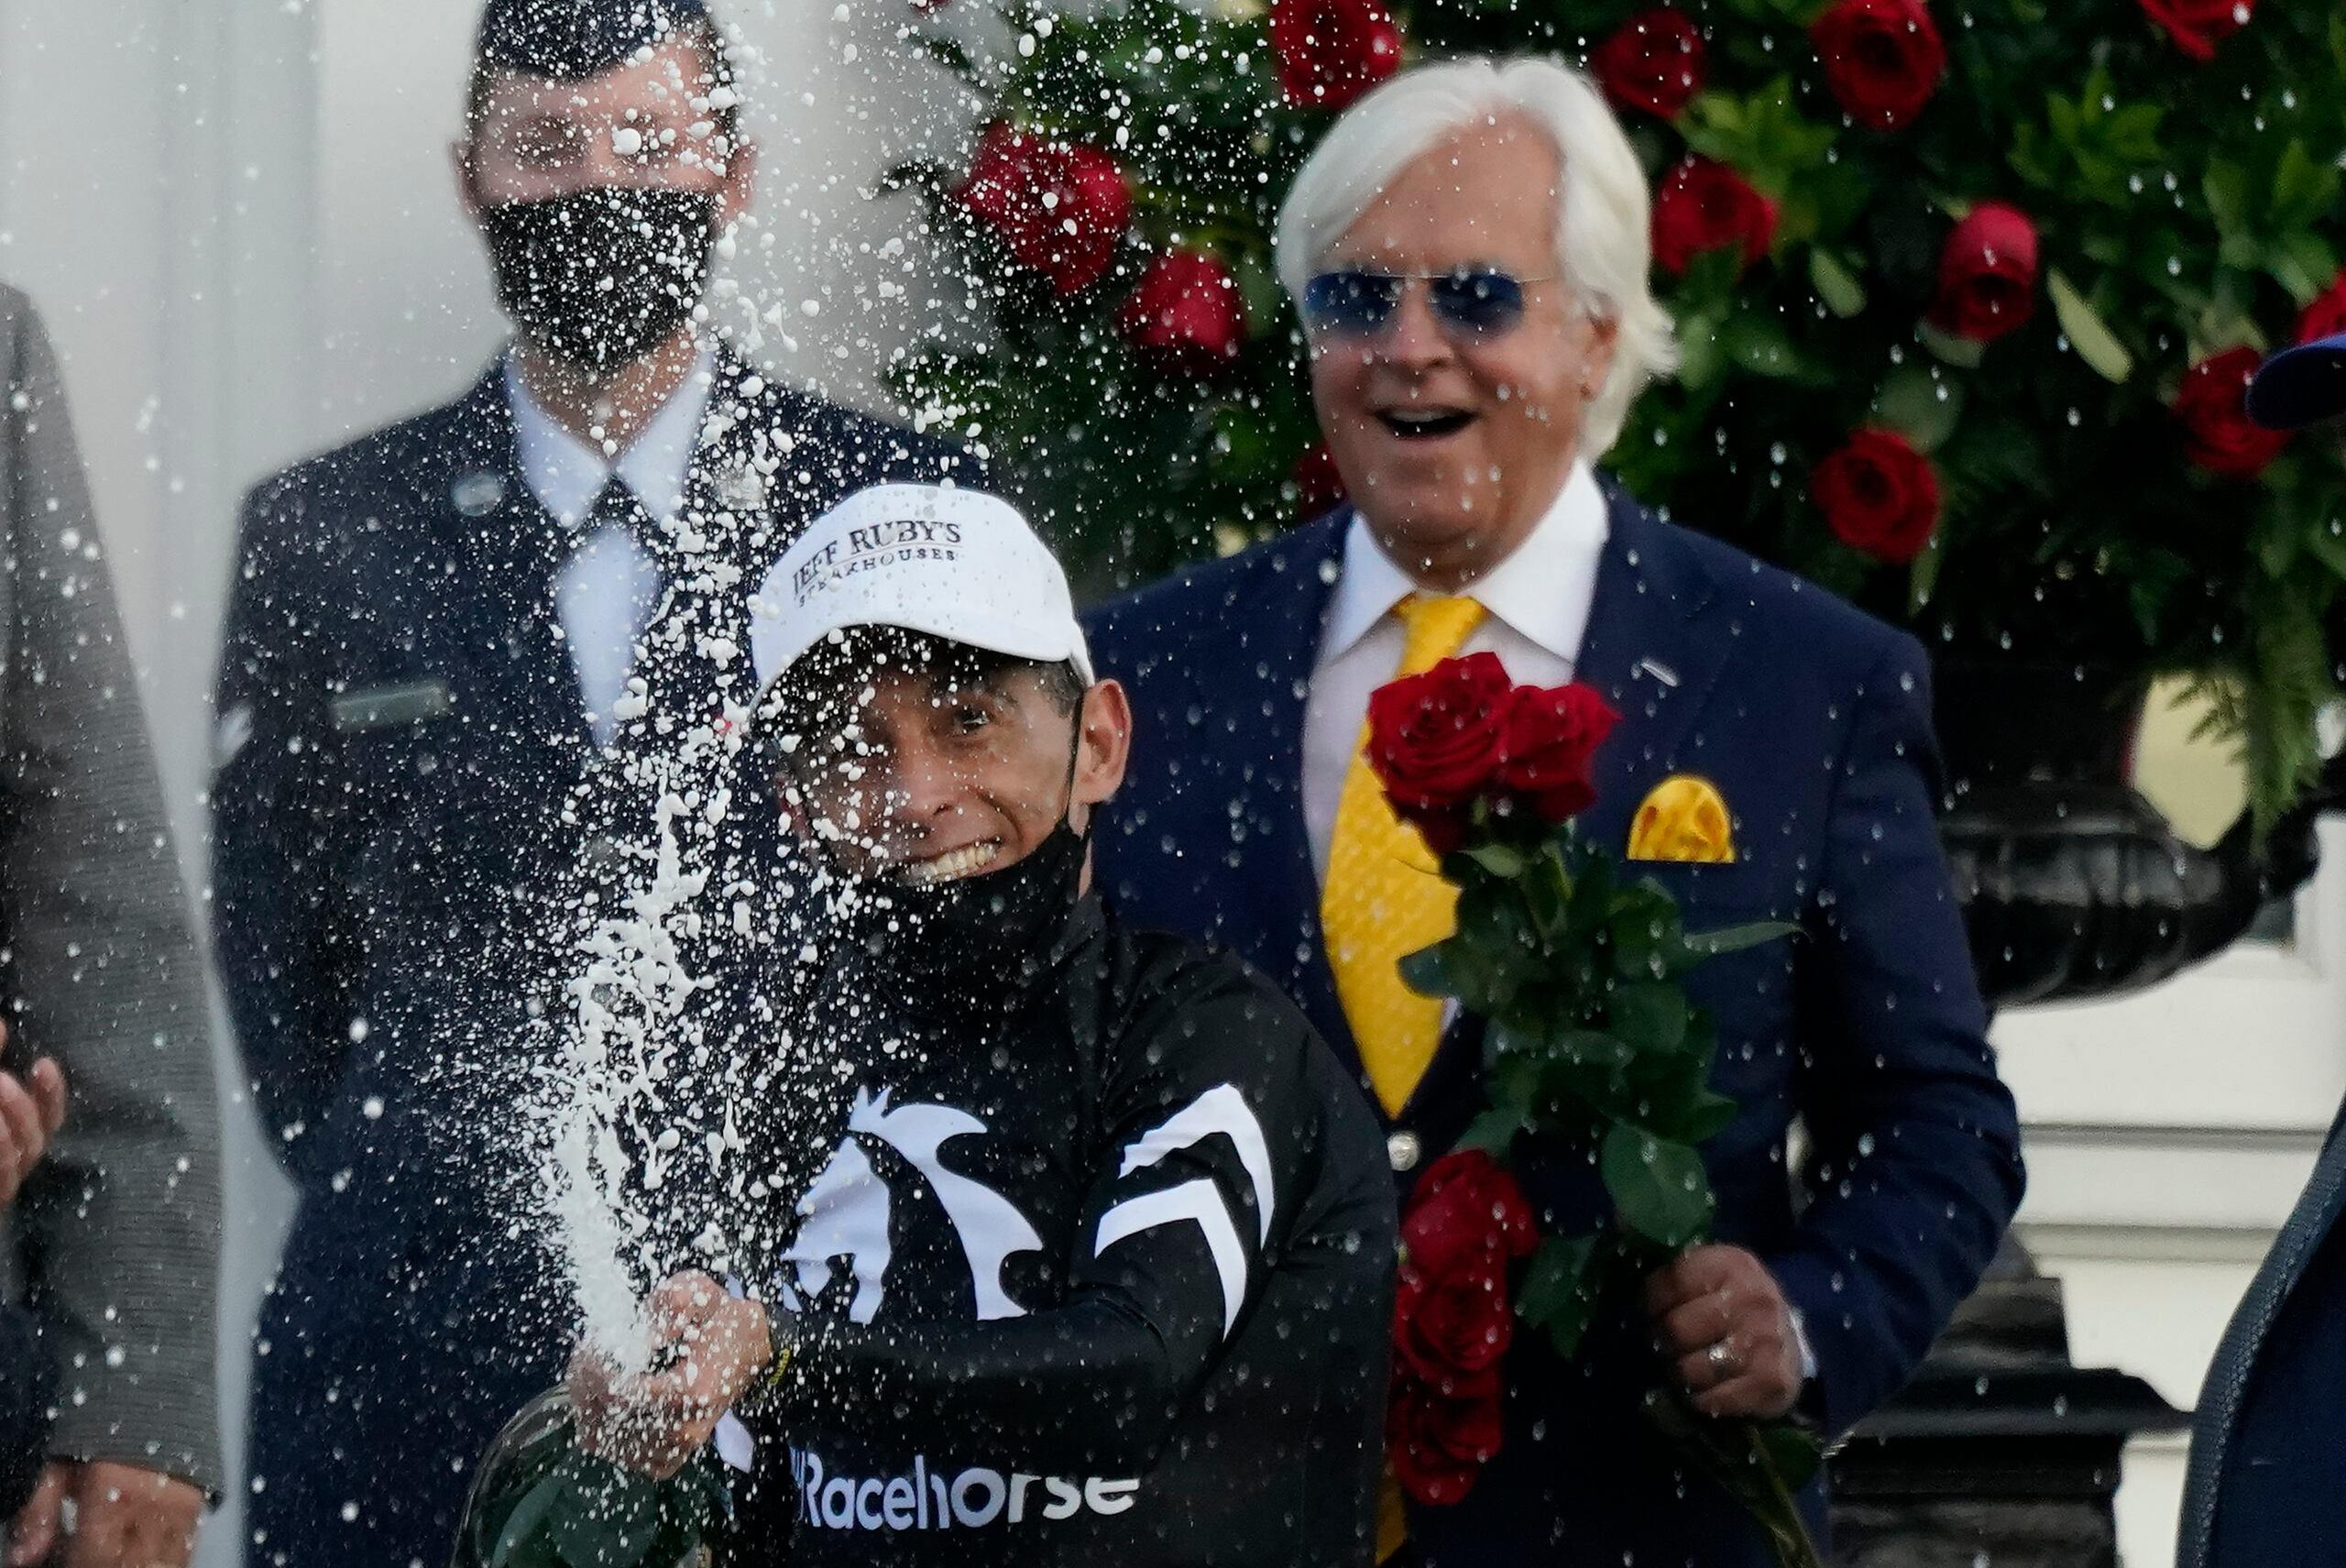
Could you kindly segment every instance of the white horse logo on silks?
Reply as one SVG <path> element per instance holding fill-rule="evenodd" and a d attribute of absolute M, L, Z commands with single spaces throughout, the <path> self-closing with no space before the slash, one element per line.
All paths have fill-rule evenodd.
<path fill-rule="evenodd" d="M 1023 1316 L 1025 1310 L 1003 1288 L 1002 1271 L 1010 1255 L 1042 1249 L 1042 1240 L 1029 1222 L 999 1193 L 941 1165 L 938 1151 L 951 1138 L 988 1131 L 984 1124 L 962 1110 L 937 1103 L 889 1104 L 890 1090 L 873 1095 L 859 1089 L 849 1117 L 847 1135 L 796 1207 L 803 1222 L 782 1260 L 782 1292 L 794 1311 L 801 1305 L 792 1286 L 812 1297 L 828 1288 L 834 1277 L 831 1259 L 847 1258 L 855 1287 L 848 1315 L 856 1323 L 872 1322 L 883 1301 L 885 1273 L 891 1260 L 891 1196 L 859 1140 L 874 1140 L 894 1150 L 930 1184 L 956 1233 L 970 1266 L 979 1321 Z"/>

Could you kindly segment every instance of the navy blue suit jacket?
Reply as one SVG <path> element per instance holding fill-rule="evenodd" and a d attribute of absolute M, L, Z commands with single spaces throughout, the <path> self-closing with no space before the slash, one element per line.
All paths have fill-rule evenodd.
<path fill-rule="evenodd" d="M 23 1308 L 0 1302 L 0 1515 L 12 1516 L 30 1496 L 45 1460 L 57 1375 L 36 1318 Z"/>
<path fill-rule="evenodd" d="M 2340 1559 L 2336 1507 L 2346 1484 L 2346 1112 L 2342 1112 L 2327 1139 L 2312 1177 L 2240 1305 L 2211 1362 L 2195 1419 L 2177 1546 L 2179 1568 L 2326 1568 Z"/>
<path fill-rule="evenodd" d="M 550 599 L 546 516 L 521 477 L 501 371 L 493 368 L 464 398 L 280 474 L 247 499 L 219 685 L 225 759 L 215 783 L 214 916 L 221 974 L 259 1112 L 301 1198 L 257 1341 L 248 1508 L 254 1563 L 402 1565 L 445 1561 L 471 1464 L 519 1404 L 559 1378 L 570 1319 L 536 1233 L 519 1108 L 531 1062 L 510 1060 L 526 1003 L 551 999 L 562 975 L 527 971 L 538 902 L 572 896 L 580 828 L 557 814 L 593 754 L 583 703 Z M 764 504 L 725 534 L 749 592 L 805 522 L 853 489 L 884 479 L 970 476 L 954 449 L 808 397 L 749 383 L 748 368 L 723 356 L 711 408 L 739 413 L 726 439 L 696 455 L 687 501 L 708 516 L 732 510 L 743 465 L 770 466 Z"/>
<path fill-rule="evenodd" d="M 1899 1387 L 1987 1265 L 2023 1191 L 2015 1113 L 1984 1039 L 1986 1020 L 1933 819 L 1938 783 L 1925 656 L 1916 642 L 1813 587 L 1701 535 L 1664 523 L 1608 486 L 1610 528 L 1578 670 L 1623 716 L 1598 759 L 1598 796 L 1581 830 L 1619 851 L 1639 803 L 1667 775 L 1692 772 L 1716 784 L 1732 813 L 1738 858 L 1732 863 L 1640 865 L 1677 897 L 1694 931 L 1765 917 L 1798 922 L 1801 936 L 1705 964 L 1690 983 L 1718 1025 L 1716 1088 L 1737 1098 L 1741 1113 L 1704 1151 L 1720 1201 L 1716 1234 L 1763 1257 L 1804 1320 L 1820 1367 L 1813 1399 L 1833 1431 L 1843 1431 Z M 1321 939 L 1318 882 L 1299 798 L 1305 699 L 1351 514 L 1343 510 L 1274 542 L 1188 572 L 1104 608 L 1091 622 L 1096 662 L 1130 686 L 1136 713 L 1132 773 L 1097 838 L 1102 885 L 1129 920 L 1226 942 L 1278 981 L 1357 1069 Z M 1507 1446 L 1461 1506 L 1414 1512 L 1412 1535 L 1432 1564 L 1760 1563 L 1760 1540 L 1720 1493 L 1679 1473 L 1641 1424 L 1637 1399 L 1661 1374 L 1639 1325 L 1606 1325 L 1568 1365 L 1526 1336 L 1512 1353 Z M 1477 1109 L 1478 1030 L 1453 1028 L 1425 1080 L 1393 1124 L 1418 1135 L 1429 1158 L 1453 1141 Z M 1533 1196 L 1559 1230 L 1593 1227 L 1606 1212 L 1594 1176 L 1579 1168 L 1529 1172 Z M 1809 1160 L 1796 1185 L 1786 1146 L 1795 1117 L 1806 1127 Z"/>

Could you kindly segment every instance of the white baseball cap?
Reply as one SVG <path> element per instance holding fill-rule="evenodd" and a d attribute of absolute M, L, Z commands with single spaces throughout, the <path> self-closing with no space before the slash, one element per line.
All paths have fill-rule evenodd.
<path fill-rule="evenodd" d="M 810 524 L 767 575 L 751 602 L 751 652 L 761 691 L 810 649 L 834 633 L 861 627 L 896 628 L 1042 664 L 1069 662 L 1088 685 L 1094 675 L 1065 572 L 1018 510 L 996 496 L 962 488 L 897 483 L 857 490 Z"/>

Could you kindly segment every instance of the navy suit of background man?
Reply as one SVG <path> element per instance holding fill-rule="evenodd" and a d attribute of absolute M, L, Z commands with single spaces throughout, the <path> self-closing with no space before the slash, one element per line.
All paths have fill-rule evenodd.
<path fill-rule="evenodd" d="M 847 493 L 884 477 L 943 478 L 960 470 L 950 450 L 815 398 L 778 389 L 690 324 L 715 235 L 747 200 L 754 157 L 719 101 L 725 61 L 696 0 L 553 6 L 497 0 L 484 16 L 461 178 L 520 333 L 506 357 L 459 400 L 294 468 L 257 489 L 247 504 L 220 685 L 223 762 L 215 786 L 218 944 L 228 996 L 263 1119 L 301 1192 L 296 1219 L 255 1345 L 247 1553 L 253 1564 L 342 1565 L 444 1561 L 472 1463 L 516 1407 L 560 1376 L 568 1320 L 518 1185 L 523 1062 L 498 1058 L 524 1031 L 525 1004 L 557 1005 L 561 973 L 529 967 L 532 937 L 576 899 L 596 821 L 559 814 L 609 739 L 650 588 L 676 587 L 662 549 L 740 569 L 730 587 L 707 595 L 715 624 L 747 629 L 747 595 L 802 524 Z M 742 819 L 766 818 L 744 779 Z M 632 821 L 650 821 L 649 799 L 623 804 Z"/>

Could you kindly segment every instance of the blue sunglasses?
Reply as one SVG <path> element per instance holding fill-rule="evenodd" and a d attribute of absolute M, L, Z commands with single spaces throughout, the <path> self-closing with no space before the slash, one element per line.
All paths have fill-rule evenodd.
<path fill-rule="evenodd" d="M 1525 284 L 1554 280 L 1547 277 L 1521 279 L 1492 268 L 1463 268 L 1442 273 L 1394 273 L 1358 269 L 1337 270 L 1313 276 L 1305 286 L 1302 305 L 1306 323 L 1315 334 L 1368 338 L 1390 326 L 1410 283 L 1421 281 L 1427 285 L 1429 307 L 1443 330 L 1475 338 L 1511 331 L 1523 317 Z"/>

